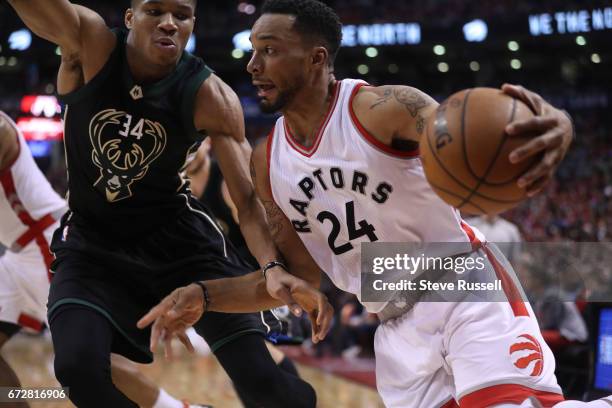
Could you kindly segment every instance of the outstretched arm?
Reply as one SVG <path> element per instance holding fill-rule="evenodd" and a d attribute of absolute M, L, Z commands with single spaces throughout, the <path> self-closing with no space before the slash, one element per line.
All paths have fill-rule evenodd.
<path fill-rule="evenodd" d="M 318 289 L 321 272 L 305 249 L 302 243 L 289 222 L 270 197 L 265 150 L 265 145 L 259 146 L 250 158 L 251 150 L 243 134 L 242 110 L 231 104 L 239 104 L 232 91 L 221 98 L 214 92 L 229 92 L 217 77 L 212 76 L 211 88 L 199 94 L 207 96 L 205 115 L 210 115 L 219 122 L 210 121 L 205 127 L 206 120 L 196 117 L 196 126 L 200 129 L 205 128 L 211 134 L 213 146 L 217 154 L 233 200 L 239 201 L 240 223 L 244 228 L 245 218 L 256 231 L 242 230 L 251 250 L 261 264 L 279 258 L 274 242 L 284 254 L 290 274 L 281 267 L 275 267 L 268 270 L 265 279 L 260 270 L 240 277 L 203 281 L 204 288 L 195 283 L 175 290 L 138 322 L 138 327 L 143 328 L 153 323 L 151 339 L 153 349 L 162 337 L 166 340 L 176 334 L 185 344 L 184 330 L 197 321 L 205 310 L 224 312 L 247 312 L 263 310 L 287 304 L 296 315 L 303 309 L 308 313 L 313 329 L 313 341 L 323 340 L 329 330 L 334 310 L 325 297 Z M 258 191 L 262 197 L 268 218 L 268 224 L 262 207 L 255 194 L 251 178 L 256 182 Z M 251 164 L 250 177 L 248 168 L 249 158 Z"/>
<path fill-rule="evenodd" d="M 567 114 L 552 106 L 539 95 L 520 86 L 506 84 L 501 88 L 505 93 L 526 103 L 537 114 L 534 118 L 523 121 L 515 121 L 507 126 L 506 131 L 510 136 L 537 135 L 529 142 L 510 153 L 509 161 L 516 163 L 543 152 L 542 160 L 536 164 L 517 181 L 518 185 L 525 188 L 530 196 L 539 192 L 553 175 L 558 165 L 567 152 L 573 137 L 573 128 L 571 118 Z M 399 147 L 414 145 L 420 141 L 425 132 L 425 125 L 429 116 L 437 110 L 438 103 L 420 90 L 406 86 L 382 86 L 378 87 L 364 86 L 353 100 L 353 108 L 358 119 L 369 132 L 380 141 L 388 146 Z"/>
<path fill-rule="evenodd" d="M 81 19 L 77 10 L 68 0 L 9 0 L 9 4 L 14 8 L 22 20 L 36 35 L 60 46 L 64 49 L 74 52 L 79 51 L 81 44 L 81 34 L 82 30 Z"/>
<path fill-rule="evenodd" d="M 301 242 L 280 210 L 270 206 L 271 199 L 263 198 L 268 213 L 269 230 L 264 209 L 257 197 L 251 178 L 263 182 L 263 178 L 255 177 L 255 166 L 266 169 L 265 145 L 260 146 L 253 154 L 244 134 L 242 111 L 235 93 L 217 77 L 213 75 L 203 85 L 198 96 L 195 124 L 198 129 L 206 129 L 210 136 L 233 200 L 238 208 L 241 228 L 249 247 L 261 265 L 280 258 L 275 242 L 287 256 L 289 268 L 299 279 L 289 274 L 280 267 L 271 268 L 267 272 L 268 277 L 277 274 L 291 281 L 291 286 L 307 292 L 315 298 L 318 291 L 310 286 L 307 282 L 315 287 L 319 285 L 320 271 L 306 252 Z M 223 312 L 250 312 L 269 309 L 285 304 L 295 307 L 297 306 L 287 291 L 269 293 L 261 270 L 239 277 L 214 280 L 206 282 L 210 301 L 205 305 L 208 310 Z M 197 285 L 192 288 L 202 306 L 203 297 L 200 289 Z M 305 300 L 304 305 L 309 306 L 306 311 L 317 309 L 314 304 L 309 304 Z M 260 193 L 265 189 L 257 187 Z M 306 291 L 307 287 L 313 291 Z"/>
<path fill-rule="evenodd" d="M 101 16 L 89 9 L 78 5 L 74 5 L 67 0 L 7 0 L 30 30 L 40 37 L 60 46 L 62 54 L 62 66 L 58 80 L 58 90 L 62 93 L 70 92 L 83 83 L 88 81 L 102 68 L 115 44 L 115 37 L 106 25 Z"/>
<path fill-rule="evenodd" d="M 279 259 L 279 255 L 271 237 L 266 223 L 264 209 L 256 196 L 249 172 L 249 162 L 251 155 L 251 147 L 245 136 L 243 112 L 238 98 L 233 90 L 214 74 L 209 79 L 205 81 L 198 95 L 195 123 L 198 129 L 205 129 L 212 139 L 212 147 L 218 160 L 231 197 L 236 206 L 238 214 L 240 229 L 251 252 L 262 267 L 269 262 Z"/>
<path fill-rule="evenodd" d="M 202 282 L 206 289 L 206 294 L 201 286 L 193 284 L 177 289 L 165 298 L 138 322 L 138 327 L 143 328 L 153 323 L 151 338 L 151 349 L 155 348 L 161 338 L 167 342 L 172 336 L 176 336 L 189 348 L 191 347 L 185 337 L 184 330 L 199 320 L 205 310 L 224 312 L 247 312 L 267 309 L 287 303 L 295 314 L 299 314 L 299 307 L 307 312 L 313 327 L 313 341 L 317 342 L 325 337 L 331 326 L 333 315 L 333 309 L 325 296 L 311 285 L 319 287 L 321 272 L 308 253 L 290 223 L 270 197 L 265 148 L 263 143 L 253 153 L 251 165 L 258 192 L 261 196 L 267 211 L 271 231 L 275 241 L 283 253 L 289 269 L 295 276 L 279 268 L 270 269 L 265 280 L 260 270 L 240 277 L 220 279 Z"/>

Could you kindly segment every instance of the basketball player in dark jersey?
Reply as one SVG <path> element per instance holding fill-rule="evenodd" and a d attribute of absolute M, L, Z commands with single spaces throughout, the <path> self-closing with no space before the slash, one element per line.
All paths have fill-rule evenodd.
<path fill-rule="evenodd" d="M 48 304 L 48 315 L 56 355 L 55 374 L 62 385 L 70 388 L 70 398 L 77 407 L 136 407 L 111 381 L 109 357 L 112 351 L 138 362 L 152 362 L 148 332 L 136 328 L 136 320 L 173 289 L 195 281 L 240 275 L 249 271 L 206 210 L 189 193 L 188 182 L 179 175 L 189 153 L 194 152 L 207 133 L 210 137 L 240 215 L 242 231 L 257 261 L 269 269 L 283 269 L 269 235 L 262 206 L 255 197 L 247 166 L 251 150 L 244 136 L 243 115 L 236 94 L 199 59 L 183 51 L 194 27 L 196 0 L 134 0 L 124 16 L 128 30 L 110 30 L 96 12 L 63 0 L 8 0 L 31 31 L 61 47 L 62 60 L 58 76 L 58 91 L 65 105 L 65 141 L 69 182 L 69 208 L 50 246 L 56 257 Z M 278 306 L 283 303 L 267 295 L 265 273 L 258 276 L 257 304 L 248 296 L 229 302 L 219 297 L 195 326 L 211 347 L 237 388 L 260 407 L 315 406 L 315 393 L 307 383 L 278 369 L 264 346 L 259 315 L 214 313 L 219 312 L 249 312 Z M 302 281 L 294 279 L 302 308 L 315 318 L 317 335 L 324 336 L 332 312 L 324 296 Z M 183 332 L 181 341 L 188 342 Z"/>

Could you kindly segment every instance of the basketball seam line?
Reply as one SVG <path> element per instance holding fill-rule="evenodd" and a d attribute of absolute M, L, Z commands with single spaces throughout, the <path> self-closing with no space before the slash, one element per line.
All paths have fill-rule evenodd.
<path fill-rule="evenodd" d="M 467 155 L 467 145 L 466 147 L 467 142 L 465 136 L 465 119 L 467 108 L 468 100 L 473 90 L 472 88 L 466 92 L 465 97 L 463 101 L 461 116 L 461 125 L 462 147 L 462 153 L 464 161 L 466 165 L 467 169 L 471 176 L 477 180 L 479 180 L 479 178 L 475 171 L 472 168 Z"/>
<path fill-rule="evenodd" d="M 459 199 L 463 199 L 464 198 L 460 195 L 450 191 L 444 188 L 438 186 L 432 183 L 430 183 L 432 186 L 441 191 L 442 191 L 447 194 L 455 197 Z M 477 205 L 471 202 L 467 203 L 475 207 L 479 210 L 483 212 L 483 213 L 486 212 L 484 209 Z"/>
<path fill-rule="evenodd" d="M 508 137 L 504 129 L 502 137 L 495 154 L 491 160 L 485 172 L 481 178 L 479 178 L 475 187 L 457 208 L 461 208 L 465 203 L 469 202 L 479 188 L 492 170 L 501 152 L 504 145 Z M 465 128 L 465 113 L 467 105 L 467 100 L 469 95 L 466 95 L 462 113 L 462 135 L 464 159 L 467 159 L 466 136 L 464 132 Z M 508 123 L 513 121 L 516 111 L 516 99 L 512 98 L 513 101 L 511 114 Z M 470 167 L 469 162 L 466 161 L 469 169 Z"/>
<path fill-rule="evenodd" d="M 441 160 L 436 153 L 436 152 L 429 137 L 426 137 L 429 146 L 433 156 L 440 167 L 454 182 L 464 189 L 469 191 L 472 190 L 461 181 L 456 178 L 444 165 Z M 477 192 L 473 195 L 493 202 L 502 203 L 506 203 L 510 204 L 519 202 L 523 201 L 523 198 L 515 200 L 501 200 L 490 197 Z M 429 180 L 428 181 L 432 186 L 433 184 Z"/>
<path fill-rule="evenodd" d="M 486 179 L 482 180 L 479 186 L 491 186 L 500 187 L 514 182 L 520 178 L 521 174 L 517 174 L 510 179 L 499 182 L 494 182 L 486 181 Z M 480 181 L 480 179 L 472 168 L 468 159 L 467 155 L 466 138 L 462 137 L 462 141 L 464 161 L 466 163 L 468 171 L 472 177 Z M 462 136 L 466 136 L 465 135 L 465 123 L 464 119 L 467 102 L 469 95 L 474 89 L 470 89 L 470 90 L 466 92 L 466 96 L 464 100 L 464 104 L 462 108 Z M 514 99 L 513 114 L 514 116 L 516 113 L 516 99 L 512 98 Z M 521 199 L 516 201 L 521 201 Z"/>

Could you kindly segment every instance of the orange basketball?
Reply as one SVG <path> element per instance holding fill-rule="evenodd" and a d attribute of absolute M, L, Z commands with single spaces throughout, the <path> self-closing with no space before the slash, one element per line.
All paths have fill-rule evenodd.
<path fill-rule="evenodd" d="M 446 202 L 454 207 L 471 214 L 494 214 L 502 212 L 515 206 L 526 198 L 526 190 L 517 186 L 517 181 L 540 157 L 535 157 L 515 165 L 509 161 L 509 153 L 529 140 L 531 136 L 508 136 L 505 131 L 506 125 L 516 120 L 526 119 L 535 116 L 529 107 L 519 100 L 505 94 L 500 89 L 486 88 L 474 88 L 457 92 L 444 101 L 428 119 L 426 136 L 419 145 L 424 168 L 427 179 L 436 193 Z"/>

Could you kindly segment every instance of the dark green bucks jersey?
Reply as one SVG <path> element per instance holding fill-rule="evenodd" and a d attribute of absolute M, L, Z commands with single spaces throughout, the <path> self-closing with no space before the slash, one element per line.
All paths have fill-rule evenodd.
<path fill-rule="evenodd" d="M 127 32 L 116 30 L 117 45 L 103 69 L 86 85 L 74 92 L 60 97 L 65 104 L 65 142 L 68 170 L 69 206 L 74 213 L 97 228 L 125 236 L 150 231 L 167 222 L 187 207 L 188 183 L 181 175 L 186 159 L 199 145 L 204 136 L 195 129 L 193 117 L 196 94 L 202 83 L 212 73 L 202 60 L 186 52 L 182 56 L 174 72 L 154 84 L 141 85 L 134 82 L 129 69 L 126 56 L 126 44 Z"/>

